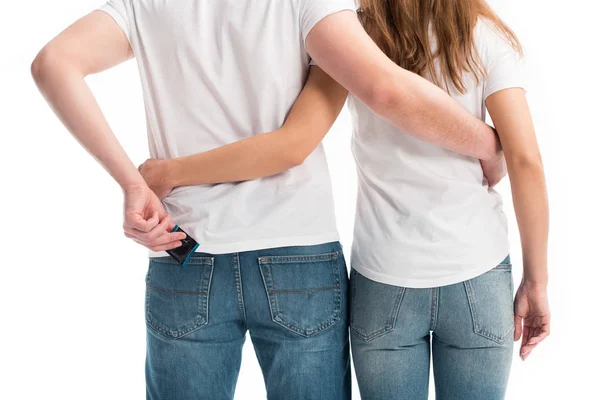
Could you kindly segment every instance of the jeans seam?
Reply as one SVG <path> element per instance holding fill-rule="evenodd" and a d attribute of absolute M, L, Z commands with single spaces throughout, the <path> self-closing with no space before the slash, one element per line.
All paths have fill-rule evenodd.
<path fill-rule="evenodd" d="M 176 290 L 168 289 L 157 287 L 147 284 L 146 287 L 149 290 L 151 290 L 163 293 L 167 295 L 171 298 L 173 293 L 174 294 L 178 294 L 197 295 L 205 295 L 209 293 L 206 291 L 190 291 Z"/>
<path fill-rule="evenodd" d="M 214 257 L 204 256 L 199 257 L 192 255 L 188 262 L 188 265 L 212 265 Z M 172 264 L 179 265 L 179 262 L 173 258 L 169 256 L 162 256 L 160 257 L 150 257 L 151 261 L 158 264 Z"/>
<path fill-rule="evenodd" d="M 238 300 L 238 307 L 240 318 L 241 317 L 245 324 L 247 320 L 245 306 L 243 296 L 243 292 L 241 272 L 241 268 L 239 260 L 239 253 L 235 253 L 232 257 L 232 266 L 234 270 L 236 289 Z"/>
<path fill-rule="evenodd" d="M 478 335 L 486 338 L 495 342 L 499 344 L 503 344 L 506 339 L 513 332 L 510 329 L 503 337 L 490 332 L 482 328 L 478 323 L 477 310 L 476 300 L 472 286 L 470 280 L 464 281 L 464 285 L 468 300 L 471 313 L 474 333 Z"/>
<path fill-rule="evenodd" d="M 432 297 L 431 314 L 430 327 L 430 331 L 434 331 L 437 325 L 439 306 L 439 299 L 440 289 L 439 287 L 437 288 L 432 288 Z"/>
<path fill-rule="evenodd" d="M 268 264 L 273 263 L 277 264 L 294 263 L 309 263 L 319 261 L 327 261 L 336 260 L 339 255 L 339 251 L 334 251 L 329 253 L 313 255 L 295 256 L 263 256 L 258 259 L 260 264 Z"/>
<path fill-rule="evenodd" d="M 475 300 L 473 294 L 472 288 L 470 284 L 470 281 L 464 281 L 464 284 L 465 290 L 469 304 L 471 313 L 472 321 L 475 334 L 476 333 L 478 333 L 479 328 L 477 322 L 476 309 L 475 304 Z"/>

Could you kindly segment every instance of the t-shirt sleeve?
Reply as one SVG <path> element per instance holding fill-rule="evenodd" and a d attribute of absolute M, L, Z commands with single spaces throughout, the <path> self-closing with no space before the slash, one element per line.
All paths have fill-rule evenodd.
<path fill-rule="evenodd" d="M 523 55 L 519 54 L 505 38 L 494 32 L 495 36 L 494 40 L 490 40 L 490 45 L 488 49 L 486 68 L 487 74 L 484 83 L 484 100 L 492 94 L 501 90 L 511 88 L 522 88 L 527 91 L 527 74 L 526 61 Z"/>
<path fill-rule="evenodd" d="M 350 10 L 356 12 L 356 5 L 354 0 L 302 0 L 302 5 L 300 9 L 300 27 L 303 41 L 305 42 L 309 33 L 316 24 L 324 18 L 330 15 L 341 11 Z"/>
<path fill-rule="evenodd" d="M 129 42 L 131 43 L 131 36 L 130 25 L 128 15 L 128 7 L 127 0 L 110 0 L 98 8 L 99 11 L 103 11 L 111 16 L 119 26 L 125 34 Z"/>

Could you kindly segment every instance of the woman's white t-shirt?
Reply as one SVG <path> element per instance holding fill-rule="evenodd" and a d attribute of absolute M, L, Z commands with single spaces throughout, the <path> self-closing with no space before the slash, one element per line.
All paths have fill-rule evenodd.
<path fill-rule="evenodd" d="M 195 154 L 280 128 L 304 86 L 310 63 L 304 40 L 315 24 L 328 15 L 344 10 L 355 10 L 354 0 L 176 0 L 110 0 L 99 9 L 112 16 L 129 40 L 139 67 L 147 118 L 147 132 L 151 158 L 167 159 Z M 323 147 L 319 146 L 301 165 L 278 175 L 245 182 L 179 187 L 163 200 L 166 210 L 181 227 L 200 243 L 198 251 L 217 254 L 296 245 L 311 245 L 338 240 L 330 178 Z M 161 256 L 167 253 L 150 251 L 150 256 Z"/>
<path fill-rule="evenodd" d="M 457 283 L 477 276 L 493 268 L 508 255 L 507 221 L 502 210 L 502 201 L 498 193 L 488 187 L 479 160 L 452 152 L 421 141 L 406 134 L 373 113 L 357 98 L 350 96 L 349 106 L 354 122 L 352 147 L 356 162 L 359 184 L 354 239 L 352 254 L 352 267 L 370 279 L 387 284 L 417 288 L 434 287 Z M 464 74 L 466 94 L 450 89 L 451 96 L 474 115 L 485 121 L 485 99 L 493 93 L 506 88 L 524 87 L 524 70 L 522 58 L 488 20 L 479 20 L 474 32 L 475 44 L 487 73 L 479 83 L 472 74 Z"/>

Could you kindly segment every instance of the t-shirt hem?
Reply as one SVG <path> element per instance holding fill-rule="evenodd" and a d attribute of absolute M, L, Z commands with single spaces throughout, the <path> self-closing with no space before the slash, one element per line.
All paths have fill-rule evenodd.
<path fill-rule="evenodd" d="M 489 263 L 481 263 L 482 266 L 474 269 L 470 269 L 453 275 L 441 278 L 421 279 L 410 278 L 399 276 L 393 276 L 374 271 L 359 264 L 352 262 L 352 268 L 367 278 L 380 283 L 409 288 L 432 288 L 451 285 L 463 282 L 481 275 L 491 270 L 501 263 L 509 253 L 505 252 L 504 256 L 498 257 L 497 261 L 493 261 Z"/>
<path fill-rule="evenodd" d="M 516 82 L 507 81 L 503 82 L 500 82 L 489 87 L 485 91 L 483 100 L 485 101 L 488 97 L 495 93 L 505 89 L 516 88 L 521 88 L 527 93 L 526 83 L 520 82 Z"/>
<path fill-rule="evenodd" d="M 220 254 L 225 254 L 243 252 L 283 247 L 294 246 L 309 246 L 339 241 L 339 234 L 336 232 L 325 233 L 327 234 L 305 236 L 265 239 L 223 244 L 216 244 L 200 245 L 195 253 Z M 151 258 L 169 256 L 166 251 L 157 252 L 149 250 L 147 255 Z"/>

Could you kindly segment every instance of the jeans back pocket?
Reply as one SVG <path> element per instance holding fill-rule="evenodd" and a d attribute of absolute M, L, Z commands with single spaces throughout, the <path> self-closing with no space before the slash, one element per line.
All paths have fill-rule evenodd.
<path fill-rule="evenodd" d="M 208 305 L 210 286 L 213 271 L 214 261 L 213 257 L 192 257 L 186 267 L 182 268 L 179 264 L 169 257 L 150 258 L 149 268 L 146 278 L 146 321 L 149 327 L 169 338 L 176 339 L 202 327 L 208 323 Z"/>
<path fill-rule="evenodd" d="M 464 282 L 472 318 L 474 332 L 479 335 L 500 344 L 504 343 L 514 329 L 513 298 L 513 290 L 512 271 L 511 264 L 501 264 L 493 269 L 479 276 Z"/>
<path fill-rule="evenodd" d="M 354 269 L 352 269 L 350 282 L 351 292 L 351 319 L 350 324 L 352 335 L 366 342 L 369 342 L 394 330 L 399 311 L 406 289 L 402 287 L 384 284 L 370 280 L 362 275 Z"/>
<path fill-rule="evenodd" d="M 342 280 L 338 257 L 340 253 L 336 251 L 328 254 L 312 255 L 284 256 L 271 256 L 259 257 L 258 261 L 268 298 L 273 322 L 301 336 L 308 337 L 323 331 L 332 326 L 340 319 L 342 303 Z"/>

